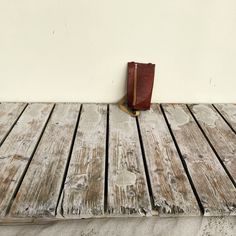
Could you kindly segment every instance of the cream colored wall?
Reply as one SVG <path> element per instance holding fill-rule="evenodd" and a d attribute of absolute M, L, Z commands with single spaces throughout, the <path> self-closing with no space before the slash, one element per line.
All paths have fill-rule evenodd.
<path fill-rule="evenodd" d="M 125 92 L 126 62 L 134 60 L 141 62 L 151 62 L 157 65 L 155 85 L 153 95 L 153 101 L 158 102 L 236 102 L 236 0 L 106 0 L 0 0 L 0 101 L 70 101 L 93 102 L 116 102 Z"/>

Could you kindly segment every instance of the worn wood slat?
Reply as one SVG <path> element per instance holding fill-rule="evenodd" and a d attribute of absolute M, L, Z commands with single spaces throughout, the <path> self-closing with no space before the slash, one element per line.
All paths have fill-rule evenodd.
<path fill-rule="evenodd" d="M 29 104 L 23 114 L 17 122 L 13 129 L 4 142 L 0 148 L 0 167 L 1 165 L 0 174 L 0 214 L 1 216 L 5 215 L 8 206 L 13 196 L 16 189 L 19 184 L 24 173 L 26 167 L 32 155 L 46 123 L 52 109 L 54 105 L 50 104 L 42 104 L 38 103 L 36 104 Z"/>
<path fill-rule="evenodd" d="M 214 104 L 214 105 L 221 114 L 234 130 L 236 133 L 236 104 Z"/>
<path fill-rule="evenodd" d="M 55 212 L 65 170 L 71 146 L 79 112 L 80 106 L 79 104 L 65 104 L 61 103 L 56 105 L 52 115 L 44 132 L 44 133 L 32 160 L 10 211 L 9 215 L 12 217 L 51 217 L 55 216 Z"/>
<path fill-rule="evenodd" d="M 22 112 L 26 105 L 26 103 L 0 103 L 0 146 L 5 138 L 18 118 Z"/>
<path fill-rule="evenodd" d="M 222 161 L 235 181 L 236 183 L 236 136 L 235 134 L 223 119 L 218 113 L 211 105 L 207 104 L 197 104 L 191 105 L 189 107 L 198 121 L 198 122 L 201 127 L 216 151 Z"/>
<path fill-rule="evenodd" d="M 116 105 L 110 105 L 109 128 L 109 156 L 108 161 L 109 165 L 108 172 L 108 214 L 121 216 L 125 214 L 128 215 L 142 215 L 149 214 L 151 209 L 151 205 L 145 176 L 142 156 L 136 122 L 135 118 L 131 117 L 122 111 L 120 111 Z"/>
<path fill-rule="evenodd" d="M 183 167 L 181 161 L 162 113 L 159 105 L 156 104 L 151 106 L 149 111 L 142 112 L 139 118 L 139 122 L 142 136 L 146 159 L 149 172 L 150 180 L 153 192 L 154 204 L 160 215 L 169 215 L 173 216 L 186 215 L 200 215 L 199 207 Z"/>
<path fill-rule="evenodd" d="M 101 216 L 104 212 L 104 189 L 105 167 L 106 139 L 106 129 L 107 105 L 85 104 L 82 109 L 79 125 L 77 132 L 73 150 L 69 168 L 62 195 L 59 208 L 58 206 L 59 211 L 65 218 L 80 218 Z"/>
<path fill-rule="evenodd" d="M 186 163 L 192 179 L 204 209 L 204 214 L 209 216 L 220 215 L 236 215 L 236 205 L 235 207 L 236 190 L 210 146 L 205 138 L 185 105 L 163 105 L 166 115 L 183 157 Z"/>

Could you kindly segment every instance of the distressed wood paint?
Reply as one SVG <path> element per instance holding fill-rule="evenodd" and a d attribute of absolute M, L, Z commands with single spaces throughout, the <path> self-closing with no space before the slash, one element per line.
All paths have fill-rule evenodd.
<path fill-rule="evenodd" d="M 183 167 L 179 156 L 165 121 L 159 105 L 156 104 L 151 106 L 150 111 L 142 112 L 139 118 L 139 122 L 141 131 L 148 168 L 154 199 L 154 204 L 160 215 L 169 216 L 192 215 L 200 215 L 200 211 L 198 204 L 191 187 Z"/>
<path fill-rule="evenodd" d="M 82 111 L 77 132 L 75 124 L 79 110 L 79 104 L 57 104 L 48 123 L 47 121 L 52 109 L 53 104 L 29 104 L 15 125 L 18 115 L 13 118 L 16 110 L 20 115 L 24 108 L 17 110 L 22 104 L 16 104 L 14 112 L 5 108 L 9 115 L 0 113 L 0 123 L 9 125 L 3 137 L 7 132 L 7 137 L 0 148 L 0 194 L 1 224 L 12 223 L 47 223 L 51 225 L 58 221 L 66 225 L 69 219 L 79 219 L 87 217 L 94 220 L 94 224 L 100 227 L 98 218 L 105 217 L 104 221 L 106 226 L 105 232 L 114 233 L 109 227 L 115 227 L 119 225 L 117 216 L 129 225 L 130 233 L 138 232 L 147 234 L 153 232 L 140 227 L 145 224 L 143 216 L 150 216 L 158 222 L 162 219 L 166 220 L 166 229 L 169 233 L 167 225 L 172 224 L 171 229 L 184 214 L 184 224 L 178 228 L 178 232 L 187 233 L 189 229 L 184 226 L 190 218 L 203 222 L 207 219 L 207 224 L 201 227 L 200 233 L 206 234 L 215 233 L 218 226 L 223 229 L 230 215 L 235 215 L 235 189 L 196 123 L 186 106 L 180 105 L 165 105 L 164 109 L 171 106 L 175 110 L 165 111 L 178 145 L 182 154 L 198 195 L 208 217 L 198 218 L 198 213 L 189 190 L 189 186 L 174 144 L 160 109 L 159 105 L 153 105 L 151 111 L 143 112 L 138 119 L 146 158 L 147 168 L 145 173 L 136 120 L 121 111 L 114 105 L 110 105 L 109 130 L 106 130 L 106 105 L 85 104 Z M 219 115 L 205 108 L 205 105 L 194 111 L 202 114 L 197 119 L 207 126 L 214 134 L 212 139 L 220 135 L 226 139 L 221 127 L 226 128 L 218 119 Z M 105 182 L 105 154 L 106 132 L 109 133 L 108 160 L 108 178 Z M 65 173 L 68 173 L 55 218 L 55 208 Z M 226 109 L 230 118 L 228 122 L 233 126 L 234 108 L 233 104 Z M 156 217 L 157 211 L 151 208 L 150 200 L 160 206 L 159 211 L 160 217 Z M 15 200 L 7 217 L 5 213 L 13 196 Z M 151 198 L 150 198 L 145 174 L 150 179 Z M 152 231 L 163 233 L 163 224 L 157 223 L 151 227 L 161 227 L 159 231 Z M 104 229 L 94 227 L 92 233 L 104 233 Z M 229 169 L 234 167 L 229 160 L 225 166 Z M 131 219 L 137 219 L 137 224 L 130 226 Z M 168 221 L 169 217 L 177 216 L 174 221 Z M 43 158 L 47 153 L 53 159 Z M 129 216 L 139 216 L 139 218 L 122 218 Z M 69 170 L 65 162 L 70 160 Z M 72 149 L 71 160 L 67 157 Z M 58 124 L 54 118 L 57 111 Z M 28 170 L 24 173 L 29 162 L 31 160 Z M 209 215 L 219 215 L 220 217 L 209 217 Z M 26 211 L 27 200 L 30 206 Z M 77 220 L 76 225 L 80 222 L 85 220 Z M 226 118 L 226 113 L 220 112 Z M 104 186 L 108 189 L 107 195 Z M 227 232 L 232 232 L 230 227 Z M 60 111 L 56 110 L 61 107 Z"/>
<path fill-rule="evenodd" d="M 2 142 L 7 135 L 14 124 L 18 118 L 25 107 L 26 105 L 26 103 L 0 103 L 0 144 L 1 146 Z"/>
<path fill-rule="evenodd" d="M 218 110 L 221 114 L 231 126 L 234 130 L 236 133 L 236 104 L 214 104 L 214 105 Z"/>
<path fill-rule="evenodd" d="M 55 212 L 58 199 L 68 157 L 79 112 L 80 106 L 79 104 L 57 104 L 45 130 L 36 152 L 30 164 L 26 174 L 14 201 L 9 213 L 10 217 L 51 217 L 55 216 Z"/>
<path fill-rule="evenodd" d="M 102 216 L 104 213 L 104 193 L 105 165 L 106 143 L 106 134 L 107 112 L 107 105 L 84 104 L 83 106 L 75 141 L 69 168 L 67 176 L 61 198 L 60 204 L 57 211 L 66 218 L 80 218 Z"/>
<path fill-rule="evenodd" d="M 54 105 L 50 104 L 44 104 L 37 103 L 33 104 L 29 104 L 23 114 L 17 122 L 13 129 L 4 142 L 0 148 L 0 167 L 1 165 L 0 174 L 0 215 L 4 216 L 12 198 L 17 187 L 21 182 L 22 177 L 25 169 L 34 151 L 36 145 L 39 139 L 52 109 Z"/>
<path fill-rule="evenodd" d="M 208 143 L 185 105 L 171 105 L 167 104 L 163 105 L 166 116 L 170 125 L 188 169 L 204 209 L 204 215 L 208 216 L 231 215 L 236 215 L 236 206 L 235 204 L 236 190 Z"/>
<path fill-rule="evenodd" d="M 125 215 L 137 215 L 141 216 L 150 214 L 151 207 L 145 175 L 138 133 L 135 118 L 119 110 L 119 108 L 115 105 L 110 105 L 109 124 L 109 150 L 108 165 L 109 163 L 108 172 L 108 214 L 120 216 Z"/>
<path fill-rule="evenodd" d="M 201 127 L 211 143 L 222 161 L 235 181 L 236 183 L 236 135 L 218 113 L 211 105 L 207 104 L 196 104 L 194 105 L 190 105 L 189 107 L 198 121 Z"/>

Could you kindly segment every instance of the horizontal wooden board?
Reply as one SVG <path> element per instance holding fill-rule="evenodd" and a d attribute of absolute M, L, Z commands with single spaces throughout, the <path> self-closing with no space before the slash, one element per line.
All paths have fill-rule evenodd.
<path fill-rule="evenodd" d="M 172 105 L 166 104 L 163 105 L 166 116 L 170 125 L 188 169 L 195 187 L 204 209 L 204 214 L 208 216 L 231 215 L 236 215 L 236 206 L 235 204 L 236 190 L 234 186 L 205 138 L 185 105 Z"/>
<path fill-rule="evenodd" d="M 26 103 L 0 103 L 0 146 L 4 140 L 22 112 L 25 107 L 26 107 Z"/>
<path fill-rule="evenodd" d="M 198 121 L 201 127 L 211 143 L 222 161 L 235 181 L 236 183 L 236 136 L 235 134 L 223 119 L 213 107 L 212 105 L 206 104 L 197 104 L 189 106 L 194 115 Z"/>
<path fill-rule="evenodd" d="M 33 104 L 29 104 L 9 135 L 0 148 L 0 167 L 1 165 L 0 174 L 0 214 L 1 216 L 5 215 L 7 209 L 11 201 L 17 187 L 21 182 L 23 175 L 28 163 L 31 158 L 43 130 L 47 121 L 53 106 L 52 104 L 44 104 L 37 103 Z"/>
<path fill-rule="evenodd" d="M 12 217 L 51 217 L 55 216 L 55 212 L 58 199 L 67 162 L 79 112 L 80 104 L 65 104 L 61 103 L 56 105 L 52 115 L 50 119 L 39 144 L 22 183 L 11 208 L 9 214 Z"/>
<path fill-rule="evenodd" d="M 151 106 L 150 111 L 142 112 L 139 118 L 139 121 L 148 169 L 154 198 L 154 204 L 160 215 L 176 216 L 183 215 L 200 215 L 198 204 L 191 187 L 183 167 L 181 161 L 162 113 L 159 105 L 156 104 Z"/>
<path fill-rule="evenodd" d="M 83 106 L 72 154 L 72 155 L 68 172 L 61 198 L 60 204 L 58 208 L 59 213 L 68 218 L 80 218 L 102 216 L 104 213 L 104 190 L 105 168 L 106 140 L 107 105 L 85 104 Z"/>
<path fill-rule="evenodd" d="M 145 175 L 140 143 L 135 119 L 122 111 L 115 105 L 110 105 L 109 122 L 109 155 L 108 162 L 109 166 L 108 171 L 108 214 L 120 216 L 124 215 L 143 215 L 150 214 L 151 207 Z"/>
<path fill-rule="evenodd" d="M 234 130 L 236 133 L 236 104 L 214 104 L 214 105 L 216 108 L 221 114 Z"/>

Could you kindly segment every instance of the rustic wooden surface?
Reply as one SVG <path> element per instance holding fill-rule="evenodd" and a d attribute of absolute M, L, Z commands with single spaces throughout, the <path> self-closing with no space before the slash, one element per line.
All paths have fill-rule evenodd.
<path fill-rule="evenodd" d="M 160 215 L 200 215 L 200 211 L 195 197 L 183 167 L 175 146 L 160 108 L 160 106 L 155 104 L 151 106 L 150 111 L 142 112 L 139 118 L 140 126 L 144 147 L 152 189 L 153 191 L 154 203 Z"/>
<path fill-rule="evenodd" d="M 235 203 L 236 195 L 236 190 L 228 176 L 199 128 L 192 117 L 189 111 L 185 105 L 164 105 L 164 110 L 183 157 L 189 171 L 195 187 L 204 209 L 204 215 L 210 216 L 217 215 L 236 215 L 236 207 Z"/>
<path fill-rule="evenodd" d="M 1 216 L 5 215 L 6 211 L 10 204 L 17 187 L 21 182 L 22 177 L 29 160 L 30 160 L 35 148 L 38 141 L 52 109 L 52 104 L 29 104 L 23 114 L 17 122 L 14 128 L 8 136 L 0 148 L 0 167 L 1 165 L 0 174 L 0 214 Z"/>
<path fill-rule="evenodd" d="M 150 214 L 151 206 L 148 193 L 148 189 L 146 181 L 139 138 L 137 130 L 136 120 L 120 110 L 116 105 L 110 105 L 109 126 L 109 156 L 108 161 L 109 165 L 108 172 L 108 212 L 112 215 L 143 215 Z"/>
<path fill-rule="evenodd" d="M 77 120 L 80 106 L 79 104 L 58 104 L 55 108 L 36 151 L 18 192 L 11 208 L 9 215 L 13 217 L 48 217 L 55 216 L 55 212 L 57 203 L 69 153 Z"/>
<path fill-rule="evenodd" d="M 198 121 L 204 132 L 213 146 L 220 158 L 228 170 L 230 174 L 236 182 L 236 136 L 235 134 L 223 119 L 214 108 L 214 107 L 208 104 L 198 104 L 190 106 L 191 110 Z"/>
<path fill-rule="evenodd" d="M 62 195 L 58 212 L 67 218 L 80 217 L 90 217 L 102 215 L 104 214 L 104 194 L 105 164 L 106 142 L 107 105 L 84 104 L 83 106 L 75 141 L 69 168 Z"/>
<path fill-rule="evenodd" d="M 26 106 L 26 104 L 22 103 L 0 103 L 0 146 L 6 137 L 14 124 L 17 120 L 23 110 Z"/>
<path fill-rule="evenodd" d="M 202 104 L 189 105 L 179 104 L 174 105 L 166 104 L 162 106 L 153 103 L 150 111 L 145 111 L 136 119 L 119 110 L 116 105 L 90 104 L 66 103 L 51 104 L 45 103 L 26 104 L 22 103 L 0 103 L 0 224 L 8 222 L 17 223 L 49 222 L 86 218 L 109 218 L 124 217 L 139 216 L 140 222 L 143 222 L 143 216 L 156 216 L 160 219 L 172 217 L 190 219 L 192 215 L 195 222 L 199 218 L 218 216 L 225 218 L 236 215 L 235 159 L 236 115 L 236 105 L 230 104 L 216 104 L 212 105 Z"/>
<path fill-rule="evenodd" d="M 214 104 L 214 105 L 216 108 L 221 114 L 234 130 L 236 133 L 236 104 Z"/>

